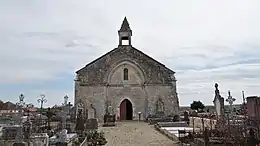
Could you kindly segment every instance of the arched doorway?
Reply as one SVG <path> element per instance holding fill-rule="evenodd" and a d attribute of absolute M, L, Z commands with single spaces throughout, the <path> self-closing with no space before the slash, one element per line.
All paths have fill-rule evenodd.
<path fill-rule="evenodd" d="M 121 102 L 120 107 L 120 120 L 132 120 L 133 118 L 133 110 L 132 103 L 127 99 L 125 99 Z"/>

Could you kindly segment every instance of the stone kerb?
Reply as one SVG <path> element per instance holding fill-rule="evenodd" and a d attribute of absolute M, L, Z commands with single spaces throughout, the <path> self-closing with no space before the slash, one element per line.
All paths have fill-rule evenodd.
<path fill-rule="evenodd" d="M 200 117 L 189 117 L 190 123 L 189 121 L 189 126 L 192 127 L 193 127 L 193 118 L 194 120 L 194 128 L 198 128 L 202 130 L 203 126 L 202 122 L 202 118 Z M 204 128 L 215 129 L 215 128 L 217 121 L 218 120 L 213 119 L 203 118 L 204 126 Z"/>
<path fill-rule="evenodd" d="M 170 139 L 174 141 L 178 141 L 179 143 L 179 141 L 178 137 L 166 130 L 161 128 L 157 123 L 156 125 L 155 123 L 154 128 L 162 134 L 166 136 Z"/>

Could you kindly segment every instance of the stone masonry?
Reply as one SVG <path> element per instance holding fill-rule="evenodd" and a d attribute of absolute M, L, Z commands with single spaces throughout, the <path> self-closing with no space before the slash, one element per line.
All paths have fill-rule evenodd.
<path fill-rule="evenodd" d="M 105 113 L 106 104 L 108 101 L 111 105 L 114 113 L 119 117 L 120 115 L 120 107 L 121 103 L 124 99 L 128 99 L 132 103 L 133 119 L 138 119 L 138 112 L 142 112 L 141 118 L 144 119 L 150 114 L 155 114 L 157 109 L 156 104 L 158 100 L 162 101 L 164 109 L 166 115 L 178 115 L 179 103 L 176 88 L 175 72 L 169 69 L 165 66 L 132 46 L 130 37 L 131 39 L 132 32 L 125 17 L 119 33 L 119 42 L 126 38 L 129 42 L 129 45 L 124 45 L 120 42 L 117 48 L 116 48 L 90 63 L 76 72 L 77 75 L 75 81 L 75 104 L 80 102 L 83 103 L 85 108 L 89 111 L 94 108 L 96 118 L 102 120 Z M 127 69 L 128 73 L 128 79 L 124 81 L 124 69 Z"/>

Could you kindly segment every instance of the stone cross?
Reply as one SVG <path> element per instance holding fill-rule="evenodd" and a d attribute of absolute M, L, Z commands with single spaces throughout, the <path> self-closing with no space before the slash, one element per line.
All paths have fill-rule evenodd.
<path fill-rule="evenodd" d="M 68 102 L 67 104 L 68 100 L 69 97 L 67 95 L 65 96 L 64 97 L 64 106 L 67 106 Z"/>
<path fill-rule="evenodd" d="M 19 112 L 17 116 L 18 118 L 18 124 L 21 126 L 18 130 L 15 140 L 17 142 L 22 142 L 24 137 L 22 127 L 23 129 L 22 124 L 23 108 L 25 104 L 24 99 L 25 97 L 22 93 L 19 97 L 19 102 L 17 103 L 16 104 L 18 108 Z"/>
<path fill-rule="evenodd" d="M 232 97 L 230 91 L 228 91 L 228 98 L 226 100 L 227 103 L 228 101 L 230 110 L 231 117 L 233 117 L 233 109 L 232 111 L 233 107 L 232 109 L 233 105 L 233 103 L 236 99 Z"/>

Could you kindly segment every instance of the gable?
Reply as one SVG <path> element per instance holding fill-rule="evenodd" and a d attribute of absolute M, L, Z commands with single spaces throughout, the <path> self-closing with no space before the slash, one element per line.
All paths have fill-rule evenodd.
<path fill-rule="evenodd" d="M 107 56 L 112 54 L 114 52 L 120 48 L 114 48 L 114 49 L 110 51 L 96 59 L 89 63 L 84 67 L 77 71 L 76 70 L 76 74 L 77 74 L 84 70 L 88 69 L 88 67 L 94 64 L 98 61 L 103 59 Z M 172 73 L 173 75 L 175 72 L 168 68 L 163 64 L 159 62 L 153 58 L 149 56 L 141 51 L 133 47 L 130 48 L 133 49 L 139 53 L 146 57 L 152 61 L 153 61 L 164 68 L 168 71 Z M 126 45 L 125 47 L 127 47 Z"/>
<path fill-rule="evenodd" d="M 174 75 L 175 72 L 171 70 L 161 63 L 137 49 L 131 46 L 119 46 L 119 47 L 112 50 L 93 61 L 88 64 L 84 67 L 77 71 L 78 77 L 83 77 L 80 79 L 84 78 L 86 82 L 91 83 L 105 83 L 106 77 L 106 76 L 113 66 L 114 65 L 127 60 L 132 62 L 139 66 L 143 70 L 147 77 L 147 79 L 146 79 L 148 83 L 159 84 L 163 82 L 166 83 L 170 83 L 172 79 L 171 80 L 171 75 Z"/>

